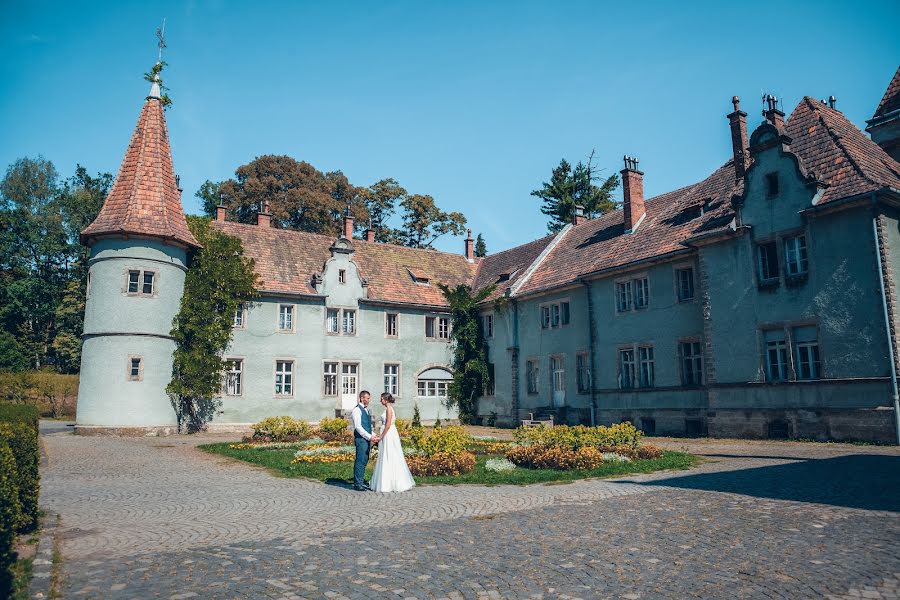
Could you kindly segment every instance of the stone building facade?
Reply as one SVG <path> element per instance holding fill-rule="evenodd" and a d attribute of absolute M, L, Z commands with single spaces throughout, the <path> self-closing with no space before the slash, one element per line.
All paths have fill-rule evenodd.
<path fill-rule="evenodd" d="M 531 413 L 553 415 L 558 422 L 603 424 L 628 420 L 656 434 L 895 440 L 895 367 L 898 288 L 892 272 L 900 253 L 900 165 L 890 154 L 898 138 L 891 121 L 899 90 L 900 69 L 870 123 L 871 140 L 829 103 L 805 97 L 787 118 L 770 98 L 763 123 L 750 134 L 737 97 L 728 118 L 732 141 L 731 158 L 703 181 L 645 200 L 638 160 L 625 157 L 623 209 L 590 220 L 580 213 L 560 232 L 481 259 L 473 257 L 471 235 L 461 255 L 374 243 L 374 231 L 354 240 L 352 219 L 345 217 L 343 234 L 337 238 L 277 229 L 264 207 L 255 225 L 230 222 L 221 208 L 213 226 L 242 240 L 261 277 L 260 300 L 236 313 L 234 342 L 222 358 L 229 364 L 215 426 L 236 426 L 279 413 L 314 420 L 351 406 L 358 389 L 395 392 L 401 417 L 418 405 L 425 419 L 454 417 L 443 405 L 450 373 L 449 316 L 437 282 L 496 288 L 481 312 L 494 378 L 479 401 L 479 415 L 487 421 L 513 425 Z M 171 367 L 171 343 L 167 335 L 194 240 L 172 234 L 174 220 L 184 221 L 172 176 L 168 140 L 158 138 L 139 155 L 149 165 L 163 164 L 162 176 L 137 176 L 158 186 L 149 194 L 128 179 L 145 167 L 130 160 L 131 148 L 101 215 L 83 235 L 92 246 L 92 288 L 88 301 L 78 421 L 79 429 L 172 425 L 175 417 L 162 392 Z M 130 294 L 125 278 L 144 263 L 165 267 L 150 295 Z M 138 301 L 153 315 L 138 332 L 126 317 Z M 139 379 L 117 367 L 141 356 Z M 146 138 L 143 112 L 131 146 Z M 168 230 L 128 223 L 161 223 L 169 218 Z M 151 92 L 145 112 L 157 102 Z"/>

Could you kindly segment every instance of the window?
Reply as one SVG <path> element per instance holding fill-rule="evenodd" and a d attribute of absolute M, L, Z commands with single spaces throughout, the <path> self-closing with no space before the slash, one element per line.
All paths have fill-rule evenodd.
<path fill-rule="evenodd" d="M 639 347 L 639 363 L 640 387 L 653 387 L 655 379 L 654 356 L 654 348 L 649 346 L 643 347 Z"/>
<path fill-rule="evenodd" d="M 679 344 L 679 348 L 681 367 L 681 375 L 682 385 L 688 386 L 697 385 L 701 385 L 703 379 L 701 345 L 699 342 L 683 342 Z"/>
<path fill-rule="evenodd" d="M 785 332 L 782 330 L 769 330 L 764 333 L 766 345 L 766 376 L 768 381 L 786 381 L 788 378 L 788 359 L 787 342 L 785 338 Z"/>
<path fill-rule="evenodd" d="M 784 240 L 786 276 L 798 276 L 807 274 L 808 264 L 807 248 L 804 235 L 788 238 Z"/>
<path fill-rule="evenodd" d="M 633 280 L 634 302 L 634 309 L 642 309 L 647 307 L 649 303 L 649 285 L 647 277 Z"/>
<path fill-rule="evenodd" d="M 91 281 L 92 277 L 91 275 L 91 271 L 89 270 L 87 274 L 86 287 L 85 298 L 89 297 L 91 292 Z"/>
<path fill-rule="evenodd" d="M 537 360 L 528 360 L 526 363 L 526 372 L 527 392 L 530 394 L 538 394 L 538 385 L 539 365 Z"/>
<path fill-rule="evenodd" d="M 341 391 L 343 395 L 355 397 L 358 393 L 357 391 L 359 374 L 359 365 L 355 363 L 342 363 L 341 368 Z"/>
<path fill-rule="evenodd" d="M 767 198 L 772 198 L 778 195 L 779 191 L 779 183 L 778 174 L 773 172 L 765 175 L 765 184 L 766 194 Z"/>
<path fill-rule="evenodd" d="M 484 395 L 490 397 L 495 396 L 495 366 L 492 362 L 487 364 L 488 374 L 487 380 L 485 383 Z"/>
<path fill-rule="evenodd" d="M 343 335 L 355 335 L 356 311 L 354 310 L 344 309 L 343 311 L 342 330 Z"/>
<path fill-rule="evenodd" d="M 280 361 L 276 361 L 275 378 L 275 395 L 289 396 L 293 394 L 293 361 Z"/>
<path fill-rule="evenodd" d="M 483 326 L 484 336 L 487 338 L 493 338 L 493 314 L 489 314 L 483 316 Z"/>
<path fill-rule="evenodd" d="M 127 380 L 132 381 L 138 381 L 142 380 L 142 358 L 137 356 L 131 356 L 128 360 Z"/>
<path fill-rule="evenodd" d="M 418 375 L 417 382 L 417 395 L 420 397 L 432 397 L 444 400 L 447 398 L 448 387 L 452 377 L 449 371 L 441 368 L 429 368 Z"/>
<path fill-rule="evenodd" d="M 237 307 L 234 314 L 233 321 L 233 328 L 243 328 L 244 324 L 245 312 L 245 305 L 241 302 Z"/>
<path fill-rule="evenodd" d="M 553 382 L 553 392 L 564 392 L 566 388 L 565 381 L 565 366 L 564 357 L 560 356 L 550 358 L 550 366 Z"/>
<path fill-rule="evenodd" d="M 619 349 L 619 387 L 623 389 L 629 389 L 635 387 L 635 372 L 634 349 Z"/>
<path fill-rule="evenodd" d="M 432 339 L 449 340 L 450 334 L 450 319 L 447 317 L 442 317 L 426 316 L 425 321 L 425 338 Z"/>
<path fill-rule="evenodd" d="M 324 395 L 327 396 L 337 396 L 337 383 L 338 363 L 334 362 L 326 362 L 323 366 L 323 373 Z"/>
<path fill-rule="evenodd" d="M 579 393 L 589 392 L 591 384 L 591 371 L 589 361 L 589 355 L 585 353 L 578 353 L 576 356 L 576 377 L 577 389 Z"/>
<path fill-rule="evenodd" d="M 294 307 L 291 305 L 279 304 L 279 319 L 278 326 L 280 331 L 293 332 L 293 325 Z"/>
<path fill-rule="evenodd" d="M 340 310 L 338 309 L 328 308 L 326 311 L 326 333 L 333 334 L 339 334 Z"/>
<path fill-rule="evenodd" d="M 775 241 L 758 245 L 759 277 L 761 283 L 765 283 L 777 281 L 779 277 L 777 247 Z"/>
<path fill-rule="evenodd" d="M 794 346 L 795 346 L 797 379 L 806 380 L 817 379 L 821 378 L 819 348 L 817 340 L 816 326 L 794 327 L 792 335 Z"/>
<path fill-rule="evenodd" d="M 242 393 L 242 371 L 243 361 L 239 359 L 227 359 L 226 364 L 224 394 L 232 396 L 240 396 Z"/>
<path fill-rule="evenodd" d="M 342 269 L 339 269 L 338 274 L 338 283 L 342 284 L 346 283 L 346 270 Z"/>
<path fill-rule="evenodd" d="M 631 281 L 627 282 L 623 282 L 617 283 L 617 308 L 618 312 L 625 312 L 631 309 L 632 294 L 631 293 Z"/>
<path fill-rule="evenodd" d="M 399 396 L 399 370 L 400 366 L 397 364 L 384 364 L 384 391 L 395 396 Z"/>
<path fill-rule="evenodd" d="M 148 296 L 153 296 L 155 289 L 155 271 L 133 270 L 128 270 L 127 293 L 131 295 Z"/>
<path fill-rule="evenodd" d="M 386 313 L 385 320 L 385 335 L 388 337 L 398 337 L 398 331 L 399 315 L 396 313 Z"/>
<path fill-rule="evenodd" d="M 693 268 L 676 269 L 677 295 L 679 302 L 685 302 L 693 300 L 694 296 L 694 283 Z"/>
<path fill-rule="evenodd" d="M 568 300 L 541 306 L 541 324 L 543 329 L 552 328 L 557 328 L 561 326 L 569 324 L 570 320 L 570 308 Z"/>

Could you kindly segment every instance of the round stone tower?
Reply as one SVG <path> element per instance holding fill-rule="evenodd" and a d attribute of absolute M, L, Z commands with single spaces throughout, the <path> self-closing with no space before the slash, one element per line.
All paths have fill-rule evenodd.
<path fill-rule="evenodd" d="M 165 390 L 171 376 L 172 356 L 175 346 L 170 334 L 173 319 L 179 310 L 189 252 L 200 246 L 187 227 L 172 161 L 159 85 L 154 83 L 143 107 L 124 159 L 112 188 L 96 220 L 81 233 L 81 242 L 91 248 L 89 267 L 81 368 L 75 432 L 83 433 L 164 431 L 176 425 L 175 412 Z"/>

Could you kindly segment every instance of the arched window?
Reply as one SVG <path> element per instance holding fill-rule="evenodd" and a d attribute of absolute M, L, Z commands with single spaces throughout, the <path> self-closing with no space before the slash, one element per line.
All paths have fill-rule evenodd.
<path fill-rule="evenodd" d="M 452 379 L 452 375 L 446 368 L 430 368 L 420 373 L 417 379 L 417 397 L 426 397 L 437 398 L 442 400 L 447 398 L 449 384 Z"/>

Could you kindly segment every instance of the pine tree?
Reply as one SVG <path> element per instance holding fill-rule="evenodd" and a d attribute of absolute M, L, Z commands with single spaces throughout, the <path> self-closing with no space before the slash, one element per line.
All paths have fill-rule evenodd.
<path fill-rule="evenodd" d="M 586 217 L 591 218 L 615 209 L 616 205 L 611 196 L 612 192 L 617 188 L 619 181 L 616 174 L 602 180 L 601 185 L 595 185 L 594 181 L 601 181 L 599 169 L 593 165 L 594 153 L 592 152 L 586 164 L 580 162 L 573 168 L 564 158 L 552 172 L 550 181 L 542 183 L 542 188 L 532 191 L 531 195 L 541 198 L 543 202 L 541 212 L 551 218 L 547 225 L 549 233 L 556 233 L 572 221 L 576 205 L 583 206 Z"/>
<path fill-rule="evenodd" d="M 474 255 L 481 258 L 486 257 L 488 252 L 485 241 L 481 233 L 480 232 L 477 236 L 474 248 Z"/>

